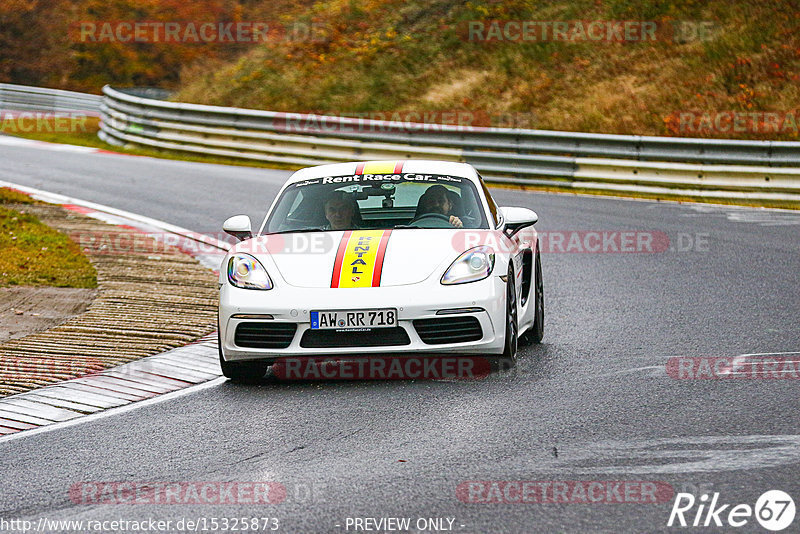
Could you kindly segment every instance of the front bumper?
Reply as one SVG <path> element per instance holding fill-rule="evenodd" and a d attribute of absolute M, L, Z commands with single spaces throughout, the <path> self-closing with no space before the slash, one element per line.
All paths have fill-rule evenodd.
<path fill-rule="evenodd" d="M 437 280 L 412 285 L 371 288 L 302 288 L 282 285 L 266 291 L 240 289 L 223 282 L 220 292 L 219 324 L 223 355 L 226 361 L 261 360 L 273 360 L 284 357 L 326 355 L 376 355 L 390 353 L 488 355 L 502 354 L 504 345 L 505 311 L 505 284 L 500 277 L 494 275 L 482 281 L 452 286 L 440 285 Z M 310 328 L 310 311 L 353 310 L 371 308 L 396 308 L 398 312 L 398 326 L 404 330 L 409 342 L 397 345 L 326 347 L 314 348 L 300 345 L 304 335 Z M 412 321 L 421 319 L 473 317 L 480 323 L 481 339 L 464 342 L 432 344 L 423 341 Z M 241 323 L 263 322 L 274 323 L 290 323 L 298 325 L 287 348 L 258 348 L 237 346 L 235 339 L 237 326 Z M 480 307 L 481 311 L 441 315 L 438 311 Z M 373 329 L 369 336 L 381 336 L 381 329 Z M 270 315 L 271 319 L 257 318 L 261 315 Z M 238 318 L 233 315 L 245 315 L 250 317 Z"/>

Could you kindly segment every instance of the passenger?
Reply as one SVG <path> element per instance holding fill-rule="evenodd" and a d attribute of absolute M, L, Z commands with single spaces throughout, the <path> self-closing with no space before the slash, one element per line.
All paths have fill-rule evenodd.
<path fill-rule="evenodd" d="M 359 228 L 361 224 L 360 210 L 354 197 L 342 191 L 335 191 L 323 202 L 324 211 L 328 224 L 325 230 L 343 230 Z"/>
<path fill-rule="evenodd" d="M 414 221 L 421 219 L 431 214 L 435 215 L 439 215 L 448 220 L 450 225 L 457 228 L 462 228 L 463 226 L 461 219 L 453 214 L 455 206 L 449 195 L 449 190 L 442 185 L 435 185 L 428 188 L 419 200 Z"/>

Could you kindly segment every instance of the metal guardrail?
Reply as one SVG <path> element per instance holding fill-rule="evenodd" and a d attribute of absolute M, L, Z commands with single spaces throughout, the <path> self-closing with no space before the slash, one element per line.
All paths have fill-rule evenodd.
<path fill-rule="evenodd" d="M 115 145 L 126 144 L 295 165 L 308 165 L 351 160 L 428 158 L 470 162 L 490 181 L 592 190 L 631 191 L 690 196 L 800 202 L 800 168 L 800 147 L 800 142 L 742 141 L 612 135 L 389 122 L 341 117 L 317 116 L 159 101 L 128 95 L 107 86 L 104 91 L 100 137 Z"/>
<path fill-rule="evenodd" d="M 800 203 L 800 142 L 745 141 L 632 136 L 375 121 L 355 118 L 309 115 L 181 103 L 145 98 L 104 86 L 102 98 L 92 95 L 0 84 L 0 102 L 12 101 L 38 109 L 98 109 L 101 119 L 99 137 L 116 146 L 128 145 L 302 166 L 353 160 L 426 158 L 470 162 L 490 181 L 571 189 L 755 200 Z"/>
<path fill-rule="evenodd" d="M 79 113 L 91 116 L 99 116 L 102 99 L 102 96 L 61 90 L 0 83 L 0 110 L 5 111 L 20 112 L 71 113 Z"/>

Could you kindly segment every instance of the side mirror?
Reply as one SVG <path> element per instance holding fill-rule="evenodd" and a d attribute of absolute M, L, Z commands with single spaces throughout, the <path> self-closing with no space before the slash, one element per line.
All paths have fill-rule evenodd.
<path fill-rule="evenodd" d="M 222 227 L 223 231 L 235 237 L 240 240 L 248 239 L 252 237 L 251 221 L 247 215 L 239 215 L 228 218 L 224 223 Z"/>
<path fill-rule="evenodd" d="M 503 232 L 510 238 L 521 230 L 534 225 L 538 220 L 538 215 L 530 209 L 518 207 L 501 207 L 499 209 L 503 217 L 504 223 Z"/>

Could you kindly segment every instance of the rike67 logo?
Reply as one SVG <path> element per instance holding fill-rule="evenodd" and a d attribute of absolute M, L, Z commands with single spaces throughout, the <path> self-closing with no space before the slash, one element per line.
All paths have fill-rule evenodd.
<path fill-rule="evenodd" d="M 776 532 L 785 530 L 793 523 L 796 511 L 795 503 L 790 495 L 780 490 L 770 490 L 761 495 L 757 500 L 754 507 L 744 503 L 735 505 L 719 502 L 720 493 L 714 493 L 709 502 L 709 494 L 703 494 L 697 499 L 690 493 L 677 493 L 668 521 L 666 526 L 693 527 L 730 527 L 737 528 L 745 526 L 755 517 L 756 521 L 765 529 Z"/>

